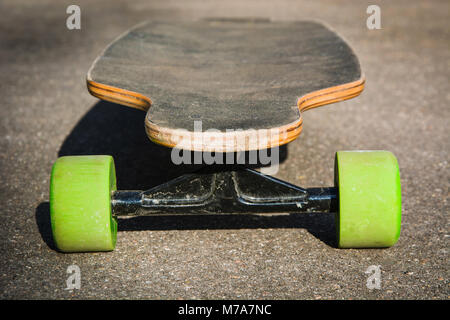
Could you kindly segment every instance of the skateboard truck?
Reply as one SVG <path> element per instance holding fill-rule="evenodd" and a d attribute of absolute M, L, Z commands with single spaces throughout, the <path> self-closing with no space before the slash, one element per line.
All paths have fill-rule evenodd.
<path fill-rule="evenodd" d="M 57 248 L 64 252 L 109 251 L 114 250 L 117 234 L 117 216 L 133 216 L 175 214 L 253 214 L 276 213 L 309 213 L 336 212 L 336 223 L 337 245 L 341 248 L 379 248 L 392 246 L 399 239 L 401 218 L 401 197 L 400 180 L 397 160 L 392 153 L 385 151 L 338 151 L 335 160 L 335 187 L 325 188 L 302 188 L 247 168 L 230 169 L 210 166 L 202 169 L 198 173 L 187 174 L 145 191 L 135 191 L 131 190 L 117 191 L 114 163 L 112 156 L 70 156 L 60 157 L 53 166 L 50 187 L 50 208 L 53 236 Z"/>
<path fill-rule="evenodd" d="M 146 191 L 114 191 L 111 198 L 112 212 L 114 216 L 124 215 L 129 216 L 136 216 L 170 214 L 242 214 L 281 213 L 285 212 L 306 213 L 316 212 L 318 213 L 335 212 L 337 207 L 337 189 L 333 187 L 329 188 L 313 188 L 305 189 L 263 174 L 251 169 L 243 168 L 241 170 L 229 171 L 210 172 L 210 167 L 197 173 L 187 174 Z"/>

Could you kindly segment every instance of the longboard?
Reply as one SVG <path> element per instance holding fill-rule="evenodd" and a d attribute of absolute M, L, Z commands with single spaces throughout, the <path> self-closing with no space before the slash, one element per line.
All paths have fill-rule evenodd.
<path fill-rule="evenodd" d="M 264 19 L 244 20 L 219 19 L 177 23 L 147 22 L 136 26 L 113 41 L 94 62 L 87 74 L 87 86 L 90 93 L 101 99 L 146 111 L 145 126 L 148 137 L 154 142 L 165 146 L 198 151 L 232 152 L 275 147 L 285 144 L 297 138 L 302 130 L 302 112 L 323 105 L 355 97 L 364 89 L 364 78 L 356 55 L 347 43 L 333 31 L 320 23 L 311 21 L 285 22 L 273 22 Z"/>
<path fill-rule="evenodd" d="M 226 152 L 261 149 L 285 144 L 299 136 L 302 125 L 301 112 L 318 106 L 354 97 L 363 90 L 364 81 L 357 58 L 348 45 L 331 30 L 316 22 L 273 23 L 258 19 L 254 20 L 213 20 L 197 22 L 147 23 L 137 26 L 115 40 L 97 59 L 88 73 L 87 80 L 89 91 L 99 98 L 147 111 L 145 119 L 146 131 L 151 140 L 166 146 L 189 150 Z M 385 151 L 338 151 L 335 155 L 335 183 L 334 187 L 302 188 L 245 167 L 245 163 L 234 166 L 205 166 L 197 172 L 183 175 L 148 190 L 116 190 L 116 177 L 114 159 L 108 155 L 63 156 L 54 163 L 50 181 L 50 217 L 53 239 L 58 250 L 65 252 L 112 251 L 116 246 L 118 216 L 152 216 L 166 214 L 205 214 L 317 213 L 336 212 L 336 245 L 341 248 L 379 248 L 393 246 L 399 238 L 401 226 L 401 189 L 398 162 L 392 153 Z"/>

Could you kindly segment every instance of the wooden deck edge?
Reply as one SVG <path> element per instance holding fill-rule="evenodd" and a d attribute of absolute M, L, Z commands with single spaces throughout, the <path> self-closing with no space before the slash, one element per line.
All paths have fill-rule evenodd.
<path fill-rule="evenodd" d="M 130 107 L 145 111 L 149 109 L 152 103 L 150 98 L 138 93 L 131 91 L 112 86 L 99 83 L 89 79 L 87 79 L 87 87 L 89 92 L 94 96 L 100 99 L 124 105 Z"/>
<path fill-rule="evenodd" d="M 297 104 L 300 111 L 304 111 L 321 106 L 332 103 L 349 99 L 357 96 L 363 91 L 365 83 L 365 78 L 361 77 L 359 80 L 341 85 L 319 90 L 305 95 L 299 98 Z"/>
<path fill-rule="evenodd" d="M 150 139 L 154 142 L 168 147 L 195 151 L 212 152 L 237 152 L 264 149 L 279 146 L 287 143 L 295 139 L 300 135 L 302 128 L 302 120 L 301 116 L 297 121 L 284 126 L 268 129 L 257 129 L 239 130 L 224 132 L 209 130 L 201 132 L 194 132 L 183 129 L 173 129 L 160 127 L 149 121 L 147 116 L 145 122 L 146 133 Z"/>

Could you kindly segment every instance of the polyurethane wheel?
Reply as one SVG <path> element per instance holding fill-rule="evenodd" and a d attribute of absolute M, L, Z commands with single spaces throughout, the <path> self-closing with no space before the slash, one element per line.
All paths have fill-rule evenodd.
<path fill-rule="evenodd" d="M 50 210 L 53 238 L 56 246 L 60 251 L 67 252 L 110 251 L 115 247 L 117 232 L 117 220 L 112 216 L 111 205 L 111 192 L 116 189 L 116 179 L 114 162 L 112 156 L 67 156 L 57 159 L 52 170 L 50 185 Z"/>
<path fill-rule="evenodd" d="M 399 238 L 401 226 L 401 191 L 399 169 L 396 157 L 388 151 L 338 151 L 335 158 L 335 181 L 339 194 L 339 206 L 336 221 L 338 248 L 376 248 L 389 247 L 395 244 Z"/>

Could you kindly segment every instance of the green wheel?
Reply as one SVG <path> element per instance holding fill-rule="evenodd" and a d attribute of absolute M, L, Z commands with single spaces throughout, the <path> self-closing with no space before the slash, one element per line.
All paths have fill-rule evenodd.
<path fill-rule="evenodd" d="M 385 151 L 341 151 L 336 153 L 335 162 L 335 181 L 339 194 L 339 207 L 336 220 L 338 247 L 343 248 L 376 248 L 389 247 L 395 244 L 399 238 L 401 226 L 401 191 L 399 169 L 397 159 L 392 153 Z"/>
<path fill-rule="evenodd" d="M 111 213 L 111 192 L 116 189 L 116 180 L 114 162 L 112 156 L 67 156 L 57 159 L 52 170 L 50 186 L 50 210 L 53 238 L 56 246 L 60 251 L 67 252 L 110 251 L 115 247 L 117 232 L 117 222 Z"/>

